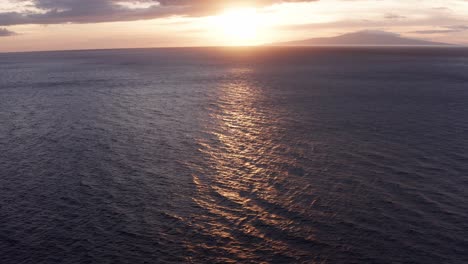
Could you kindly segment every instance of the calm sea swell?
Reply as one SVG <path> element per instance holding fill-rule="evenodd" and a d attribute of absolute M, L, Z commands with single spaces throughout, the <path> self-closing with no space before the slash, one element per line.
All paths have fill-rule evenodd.
<path fill-rule="evenodd" d="M 0 263 L 422 263 L 468 263 L 468 86 L 468 50 L 460 48 L 251 48 L 229 49 L 208 48 L 204 49 L 153 49 L 0 54 Z"/>

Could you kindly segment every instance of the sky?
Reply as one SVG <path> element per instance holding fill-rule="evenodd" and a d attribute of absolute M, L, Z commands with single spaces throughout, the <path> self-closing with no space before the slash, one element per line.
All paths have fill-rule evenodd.
<path fill-rule="evenodd" d="M 393 32 L 403 36 L 441 42 L 468 45 L 468 0 L 316 0 L 310 1 L 296 0 L 112 0 L 0 0 L 0 52 L 43 50 L 94 49 L 113 48 L 211 46 L 261 45 L 270 43 L 319 37 L 326 37 L 364 30 L 375 30 Z"/>

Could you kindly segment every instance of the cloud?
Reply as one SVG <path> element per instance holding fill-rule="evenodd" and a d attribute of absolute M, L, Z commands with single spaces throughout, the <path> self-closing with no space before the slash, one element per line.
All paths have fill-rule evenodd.
<path fill-rule="evenodd" d="M 6 37 L 16 35 L 16 33 L 4 28 L 0 28 L 0 37 Z"/>
<path fill-rule="evenodd" d="M 285 2 L 307 2 L 307 0 L 197 0 L 90 0 L 18 0 L 19 2 L 28 3 L 30 7 L 37 11 L 17 12 L 6 12 L 0 13 L 0 26 L 7 26 L 23 24 L 50 24 L 73 23 L 92 23 L 143 20 L 178 15 L 198 16 L 205 15 L 212 13 L 227 6 L 240 6 L 244 5 L 253 6 L 262 6 Z"/>
<path fill-rule="evenodd" d="M 413 31 L 409 33 L 422 34 L 439 34 L 456 33 L 466 31 L 468 31 L 468 26 L 466 25 L 456 25 L 452 26 L 446 26 L 441 29 L 425 30 Z"/>
<path fill-rule="evenodd" d="M 455 25 L 451 26 L 447 26 L 446 28 L 452 29 L 453 30 L 464 31 L 468 30 L 468 25 Z"/>
<path fill-rule="evenodd" d="M 386 13 L 388 14 L 385 14 L 384 18 L 387 19 L 392 19 L 390 20 L 397 19 L 404 19 L 407 17 L 396 14 L 390 13 Z"/>
<path fill-rule="evenodd" d="M 459 32 L 459 31 L 447 29 L 437 29 L 433 30 L 423 30 L 413 31 L 409 33 L 420 34 L 444 34 L 448 33 Z"/>

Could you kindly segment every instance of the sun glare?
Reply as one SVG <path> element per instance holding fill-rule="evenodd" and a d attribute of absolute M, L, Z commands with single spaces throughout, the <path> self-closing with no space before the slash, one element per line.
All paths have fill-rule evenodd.
<path fill-rule="evenodd" d="M 247 45 L 253 45 L 257 44 L 257 31 L 259 26 L 260 20 L 257 13 L 255 9 L 251 8 L 244 8 L 242 9 L 236 9 L 228 10 L 218 16 L 214 17 L 213 21 L 217 30 L 217 37 L 223 38 L 222 42 L 226 45 L 238 46 Z"/>

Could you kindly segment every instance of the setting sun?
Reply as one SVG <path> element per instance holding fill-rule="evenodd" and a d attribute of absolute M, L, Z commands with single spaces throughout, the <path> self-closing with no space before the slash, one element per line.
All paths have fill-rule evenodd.
<path fill-rule="evenodd" d="M 223 38 L 223 42 L 227 45 L 239 46 L 246 45 L 253 45 L 257 44 L 258 40 L 258 36 L 257 36 L 260 23 L 259 17 L 255 9 L 249 8 L 244 8 L 242 9 L 236 9 L 228 10 L 218 16 L 215 16 L 213 20 L 214 25 L 217 29 L 217 36 Z"/>

